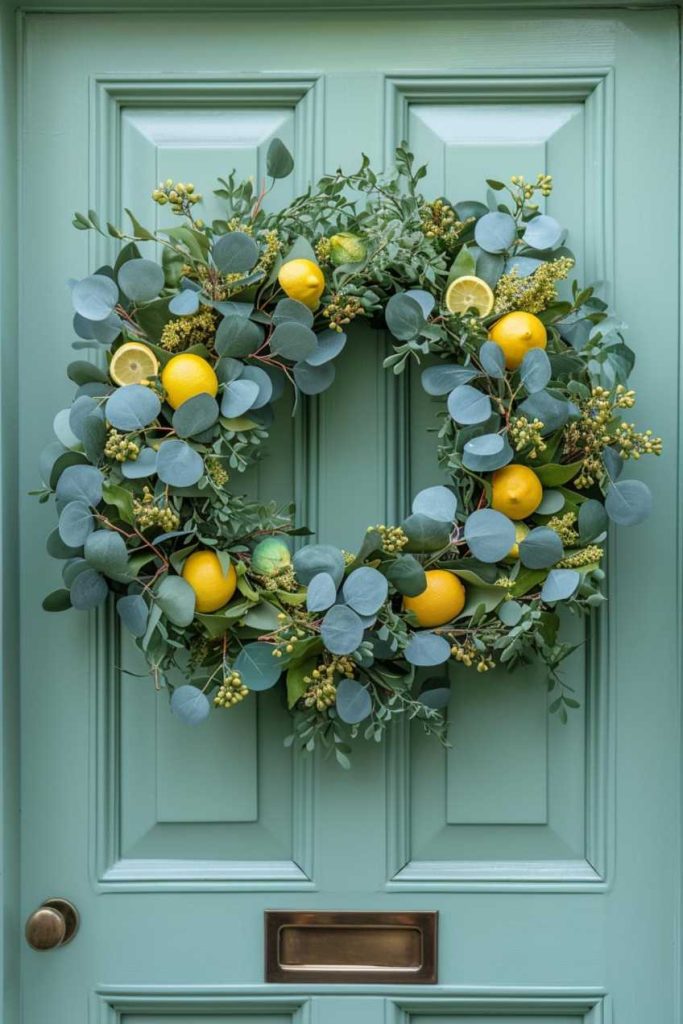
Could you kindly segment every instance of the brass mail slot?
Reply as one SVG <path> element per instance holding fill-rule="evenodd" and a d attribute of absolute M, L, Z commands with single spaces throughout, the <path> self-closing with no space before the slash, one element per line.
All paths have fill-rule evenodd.
<path fill-rule="evenodd" d="M 437 912 L 292 912 L 270 911 L 265 914 L 265 957 L 267 982 L 352 983 L 437 983 Z"/>

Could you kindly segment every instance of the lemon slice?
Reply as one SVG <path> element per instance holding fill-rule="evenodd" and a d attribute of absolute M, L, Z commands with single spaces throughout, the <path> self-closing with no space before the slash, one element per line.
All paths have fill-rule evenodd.
<path fill-rule="evenodd" d="M 150 348 L 140 342 L 128 342 L 121 346 L 114 354 L 110 363 L 109 372 L 112 379 L 117 385 L 122 386 L 143 382 L 149 378 L 157 375 L 159 366 L 158 360 Z"/>
<path fill-rule="evenodd" d="M 486 316 L 492 311 L 494 304 L 494 295 L 488 284 L 483 280 L 475 276 L 463 276 L 454 280 L 449 286 L 446 292 L 445 301 L 446 306 L 451 313 L 464 314 L 469 310 L 474 309 L 480 317 Z"/>

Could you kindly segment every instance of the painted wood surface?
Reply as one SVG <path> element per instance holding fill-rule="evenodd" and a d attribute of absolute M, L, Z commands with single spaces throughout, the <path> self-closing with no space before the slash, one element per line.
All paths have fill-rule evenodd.
<path fill-rule="evenodd" d="M 63 374 L 71 340 L 66 274 L 82 275 L 107 257 L 107 244 L 69 230 L 71 210 L 91 205 L 114 221 L 126 205 L 142 211 L 153 183 L 168 174 L 191 179 L 207 194 L 214 176 L 232 169 L 260 175 L 269 138 L 281 134 L 297 156 L 297 188 L 338 163 L 351 168 L 364 151 L 380 164 L 403 136 L 430 165 L 430 189 L 479 196 L 484 176 L 548 170 L 557 182 L 549 210 L 570 225 L 582 275 L 612 281 L 608 294 L 631 327 L 641 417 L 667 438 L 666 455 L 643 469 L 658 498 L 654 520 L 619 536 L 612 547 L 610 610 L 589 629 L 589 645 L 569 668 L 583 706 L 565 728 L 546 717 L 538 675 L 457 677 L 451 750 L 429 745 L 419 733 L 398 733 L 386 749 L 359 748 L 352 772 L 292 756 L 279 745 L 288 721 L 274 694 L 215 720 L 202 737 L 180 732 L 148 685 L 119 672 L 135 658 L 106 617 L 47 616 L 39 601 L 52 582 L 41 544 L 51 524 L 49 511 L 22 498 L 21 537 L 22 740 L 24 749 L 22 915 L 53 893 L 72 898 L 83 914 L 82 932 L 72 946 L 47 956 L 24 950 L 24 1023 L 189 1024 L 194 1021 L 431 1024 L 437 1020 L 499 1024 L 626 1024 L 675 1020 L 675 932 L 679 882 L 676 435 L 677 431 L 678 147 L 677 17 L 674 11 L 428 15 L 270 13 L 267 21 L 249 14 L 29 15 L 24 22 L 20 387 L 21 495 L 37 483 L 37 453 L 69 391 Z M 245 481 L 250 493 L 295 500 L 320 538 L 353 547 L 369 523 L 396 520 L 412 491 L 435 480 L 432 407 L 411 377 L 397 382 L 380 367 L 388 342 L 381 334 L 360 330 L 348 345 L 334 389 L 293 422 L 283 415 L 269 461 Z M 440 987 L 420 992 L 326 989 L 314 994 L 262 987 L 262 911 L 267 908 L 441 910 Z M 37 274 L 45 300 L 35 303 L 30 288 Z M 289 198 L 287 180 L 271 202 Z"/>

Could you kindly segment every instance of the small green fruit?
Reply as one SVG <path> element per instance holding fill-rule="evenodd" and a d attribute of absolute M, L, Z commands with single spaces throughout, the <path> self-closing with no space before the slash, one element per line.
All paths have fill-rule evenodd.
<path fill-rule="evenodd" d="M 342 232 L 331 236 L 329 240 L 330 246 L 330 260 L 334 265 L 339 266 L 348 263 L 354 263 L 363 261 L 367 253 L 367 248 L 365 242 L 358 236 L 351 233 Z"/>
<path fill-rule="evenodd" d="M 252 568 L 256 573 L 266 576 L 274 575 L 291 565 L 292 557 L 288 546 L 281 538 L 271 537 L 263 540 L 256 545 L 252 554 Z"/>

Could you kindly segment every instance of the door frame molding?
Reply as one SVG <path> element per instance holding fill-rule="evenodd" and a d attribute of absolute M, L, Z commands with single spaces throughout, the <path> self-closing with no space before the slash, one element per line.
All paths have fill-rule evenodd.
<path fill-rule="evenodd" d="M 0 586 L 0 881 L 3 896 L 0 911 L 0 1013 L 7 1024 L 19 1024 L 19 957 L 21 937 L 19 894 L 19 701 L 18 697 L 19 631 L 16 596 L 20 580 L 16 540 L 18 536 L 17 379 L 16 343 L 18 303 L 16 202 L 21 152 L 18 124 L 21 101 L 21 52 L 24 19 L 34 14 L 148 12 L 180 8 L 180 0 L 23 0 L 0 0 L 0 192 L 6 199 L 0 243 L 0 554 L 3 570 Z M 248 0 L 198 0 L 192 10 L 238 12 L 271 11 L 397 11 L 467 12 L 528 10 L 540 12 L 590 12 L 683 7 L 683 0 L 509 0 Z M 97 997 L 108 1005 L 110 1015 L 99 1018 L 107 1022 L 118 1020 L 117 1001 L 126 996 L 103 992 Z M 402 1007 L 413 1009 L 403 997 L 396 1001 L 395 1021 L 405 1020 Z M 677 999 L 682 1000 L 679 923 L 679 964 Z M 599 1009 L 600 1016 L 587 1018 L 597 1023 L 607 1019 Z M 677 591 L 681 593 L 681 568 L 679 563 Z M 683 198 L 683 188 L 679 169 L 679 192 Z M 683 906 L 679 906 L 679 922 L 683 919 Z M 454 996 L 460 1003 L 464 993 Z M 473 998 L 488 998 L 481 993 Z"/>

